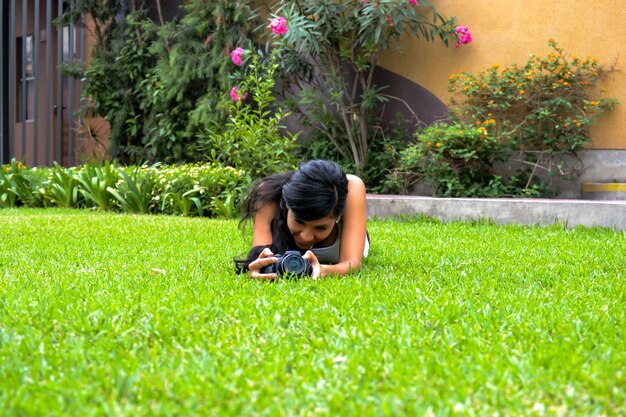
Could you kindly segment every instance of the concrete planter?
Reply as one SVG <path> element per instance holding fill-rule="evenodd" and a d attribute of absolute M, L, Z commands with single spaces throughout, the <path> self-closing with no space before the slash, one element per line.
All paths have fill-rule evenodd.
<path fill-rule="evenodd" d="M 555 223 L 563 224 L 569 227 L 579 226 L 612 228 L 618 230 L 626 230 L 626 201 L 600 201 L 541 199 L 491 199 L 469 198 L 441 198 L 393 195 L 372 195 L 367 195 L 367 210 L 369 218 L 382 218 L 397 217 L 405 215 L 422 215 L 446 221 L 489 219 L 499 224 L 547 225 Z"/>

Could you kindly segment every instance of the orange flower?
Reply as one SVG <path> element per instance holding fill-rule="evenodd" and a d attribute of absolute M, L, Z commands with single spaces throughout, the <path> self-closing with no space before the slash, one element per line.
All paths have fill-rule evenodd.
<path fill-rule="evenodd" d="M 438 141 L 435 146 L 438 148 L 442 147 L 441 146 L 441 145 Z"/>

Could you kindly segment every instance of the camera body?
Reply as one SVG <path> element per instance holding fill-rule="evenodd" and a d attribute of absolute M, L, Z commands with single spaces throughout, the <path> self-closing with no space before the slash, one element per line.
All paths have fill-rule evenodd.
<path fill-rule="evenodd" d="M 312 275 L 312 266 L 310 262 L 302 257 L 299 251 L 293 250 L 287 250 L 284 255 L 278 254 L 273 255 L 277 258 L 277 262 L 261 268 L 260 272 L 264 274 L 271 273 L 276 273 L 279 277 L 284 275 L 297 277 Z"/>

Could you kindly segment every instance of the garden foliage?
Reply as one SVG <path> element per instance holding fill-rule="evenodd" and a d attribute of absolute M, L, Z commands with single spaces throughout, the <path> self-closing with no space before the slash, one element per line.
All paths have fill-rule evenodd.
<path fill-rule="evenodd" d="M 398 39 L 406 35 L 432 40 L 439 37 L 446 45 L 451 37 L 458 44 L 471 42 L 470 30 L 453 26 L 454 19 L 445 18 L 424 0 L 341 1 L 251 2 L 193 0 L 184 4 L 181 17 L 162 25 L 153 23 L 139 9 L 120 20 L 121 10 L 102 11 L 120 6 L 87 1 L 81 4 L 80 13 L 94 11 L 101 40 L 93 49 L 91 67 L 84 73 L 86 113 L 91 116 L 104 116 L 111 124 L 111 154 L 121 163 L 160 162 L 167 163 L 208 160 L 234 165 L 243 155 L 241 148 L 258 132 L 278 141 L 273 147 L 257 147 L 255 166 L 292 151 L 293 141 L 277 128 L 282 117 L 281 105 L 301 116 L 300 123 L 312 134 L 302 138 L 301 148 L 306 157 L 321 157 L 311 154 L 323 146 L 311 146 L 311 141 L 321 141 L 332 150 L 325 150 L 326 155 L 376 182 L 389 166 L 389 158 L 378 156 L 379 151 L 395 140 L 394 131 L 381 123 L 380 105 L 393 98 L 384 93 L 384 86 L 376 85 L 373 76 L 381 51 L 399 48 Z M 233 67 L 251 59 L 243 55 L 265 40 L 268 28 L 275 36 L 269 46 L 279 57 L 277 69 L 269 59 L 261 62 L 269 69 L 255 72 L 278 80 L 282 94 L 274 104 L 274 97 L 265 97 L 262 106 L 251 96 L 252 109 L 239 108 L 235 118 L 226 101 L 234 80 L 241 80 L 241 72 Z M 260 23 L 257 17 L 262 7 L 275 16 L 270 27 Z M 267 58 L 275 55 L 266 50 L 261 54 Z M 67 13 L 77 19 L 79 12 Z M 268 80 L 257 80 L 261 85 Z"/>
<path fill-rule="evenodd" d="M 421 130 L 416 136 L 416 142 L 402 151 L 397 166 L 388 180 L 388 186 L 392 188 L 399 187 L 402 193 L 411 193 L 411 187 L 419 183 L 432 187 L 437 194 L 445 197 L 474 196 L 487 197 L 520 196 L 530 196 L 540 194 L 536 187 L 530 188 L 518 187 L 521 179 L 514 177 L 505 182 L 500 176 L 493 174 L 493 167 L 496 162 L 506 160 L 506 154 L 494 135 L 489 134 L 485 127 L 472 126 L 457 122 L 451 124 L 440 122 Z"/>
<path fill-rule="evenodd" d="M 102 42 L 93 47 L 91 63 L 85 73 L 84 95 L 86 104 L 85 111 L 88 116 L 102 116 L 111 124 L 110 147 L 112 155 L 123 163 L 152 162 L 163 162 L 167 163 L 197 161 L 200 157 L 197 152 L 198 131 L 222 126 L 228 115 L 228 88 L 230 64 L 224 53 L 236 44 L 249 45 L 256 16 L 249 1 L 234 2 L 225 0 L 211 1 L 193 0 L 184 4 L 182 17 L 160 26 L 147 18 L 141 10 L 128 14 L 122 24 L 112 24 L 117 21 L 110 13 L 97 15 L 96 26 L 100 28 Z M 82 11 L 89 12 L 93 9 L 114 8 L 116 2 L 107 2 L 105 6 L 96 2 Z"/>
<path fill-rule="evenodd" d="M 11 208 L 20 206 L 39 207 L 86 208 L 96 210 L 151 214 L 174 214 L 188 216 L 236 217 L 240 203 L 251 181 L 251 177 L 241 170 L 209 164 L 157 165 L 151 166 L 119 166 L 114 163 L 90 164 L 79 167 L 66 168 L 57 164 L 52 168 L 29 168 L 14 160 L 10 163 L 0 168 L 0 208 Z"/>
<path fill-rule="evenodd" d="M 204 159 L 216 164 L 242 169 L 253 178 L 260 178 L 276 172 L 292 170 L 297 166 L 296 150 L 297 146 L 296 141 L 298 134 L 294 135 L 284 130 L 283 119 L 287 116 L 280 107 L 273 106 L 275 99 L 273 91 L 277 66 L 275 52 L 271 56 L 270 61 L 265 64 L 260 63 L 256 54 L 251 54 L 240 48 L 236 48 L 231 55 L 234 66 L 241 66 L 240 70 L 233 72 L 232 80 L 236 83 L 230 90 L 232 102 L 229 108 L 229 118 L 224 128 L 214 129 L 207 129 L 199 134 L 198 149 Z M 244 55 L 252 55 L 248 60 Z"/>
<path fill-rule="evenodd" d="M 331 1 L 300 0 L 296 1 L 279 1 L 275 9 L 275 21 L 282 19 L 279 31 L 271 28 L 277 38 L 271 45 L 279 51 L 283 83 L 283 94 L 287 101 L 289 109 L 300 115 L 300 123 L 316 132 L 309 140 L 322 140 L 335 151 L 336 158 L 350 164 L 358 175 L 364 176 L 371 155 L 369 150 L 385 140 L 386 129 L 381 120 L 381 104 L 395 98 L 385 94 L 385 86 L 376 84 L 374 74 L 382 51 L 400 49 L 399 38 L 407 35 L 431 41 L 439 37 L 446 45 L 451 37 L 459 44 L 471 41 L 467 27 L 462 34 L 454 24 L 455 19 L 442 16 L 433 6 L 423 0 L 399 1 L 395 0 L 367 1 L 348 0 Z"/>
<path fill-rule="evenodd" d="M 253 178 L 294 168 L 298 157 L 333 159 L 364 178 L 371 191 L 409 191 L 418 182 L 433 186 L 438 196 L 538 196 L 551 192 L 552 177 L 571 178 L 577 171 L 565 161 L 589 142 L 589 128 L 603 112 L 614 107 L 617 101 L 600 97 L 594 87 L 606 70 L 593 58 L 568 57 L 551 39 L 552 53 L 544 57 L 531 56 L 527 63 L 503 68 L 496 64 L 476 74 L 464 71 L 450 76 L 451 112 L 450 123 L 418 128 L 416 132 L 407 132 L 402 124 L 382 123 L 381 106 L 395 98 L 385 93 L 385 86 L 375 84 L 375 70 L 382 51 L 400 49 L 400 39 L 406 35 L 430 41 L 440 39 L 446 46 L 452 39 L 457 47 L 472 41 L 471 30 L 442 15 L 426 0 L 380 0 L 242 2 L 193 0 L 184 4 L 182 17 L 159 26 L 137 11 L 122 21 L 103 11 L 104 5 L 85 1 L 83 13 L 93 7 L 102 41 L 94 50 L 92 64 L 85 74 L 88 114 L 104 116 L 111 124 L 112 155 L 121 163 L 173 163 L 200 161 L 244 171 Z M 291 136 L 283 125 L 290 112 L 299 117 L 302 132 Z M 195 191 L 178 204 L 184 212 L 201 211 Z M 73 204 L 73 196 L 56 187 L 58 204 Z M 258 19 L 261 6 L 270 14 L 269 26 Z M 404 139 L 414 135 L 416 142 L 408 145 Z M 505 163 L 515 168 L 502 172 Z M 266 50 L 257 46 L 267 40 Z"/>
<path fill-rule="evenodd" d="M 435 186 L 435 194 L 449 196 L 517 196 L 540 195 L 555 191 L 550 188 L 553 177 L 570 178 L 576 175 L 575 167 L 567 162 L 590 141 L 590 126 L 606 111 L 617 105 L 617 100 L 601 97 L 604 91 L 598 89 L 597 83 L 607 71 L 595 58 L 570 57 L 551 39 L 549 44 L 554 51 L 544 57 L 531 56 L 525 65 L 513 65 L 506 67 L 495 65 L 475 74 L 465 71 L 450 76 L 450 92 L 452 92 L 451 123 L 432 126 L 416 132 L 416 143 L 403 151 L 399 165 L 388 182 L 398 181 L 405 190 L 419 181 Z M 497 162 L 516 162 L 521 168 L 504 178 L 496 171 Z"/>

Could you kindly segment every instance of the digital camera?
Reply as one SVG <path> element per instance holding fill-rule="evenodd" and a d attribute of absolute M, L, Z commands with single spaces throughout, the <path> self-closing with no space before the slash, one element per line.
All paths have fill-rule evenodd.
<path fill-rule="evenodd" d="M 265 274 L 270 273 L 275 273 L 279 276 L 285 275 L 298 277 L 303 276 L 310 276 L 312 273 L 312 266 L 310 262 L 302 257 L 299 251 L 291 251 L 287 250 L 284 255 L 278 254 L 273 255 L 277 258 L 277 262 L 261 268 L 260 272 Z"/>

